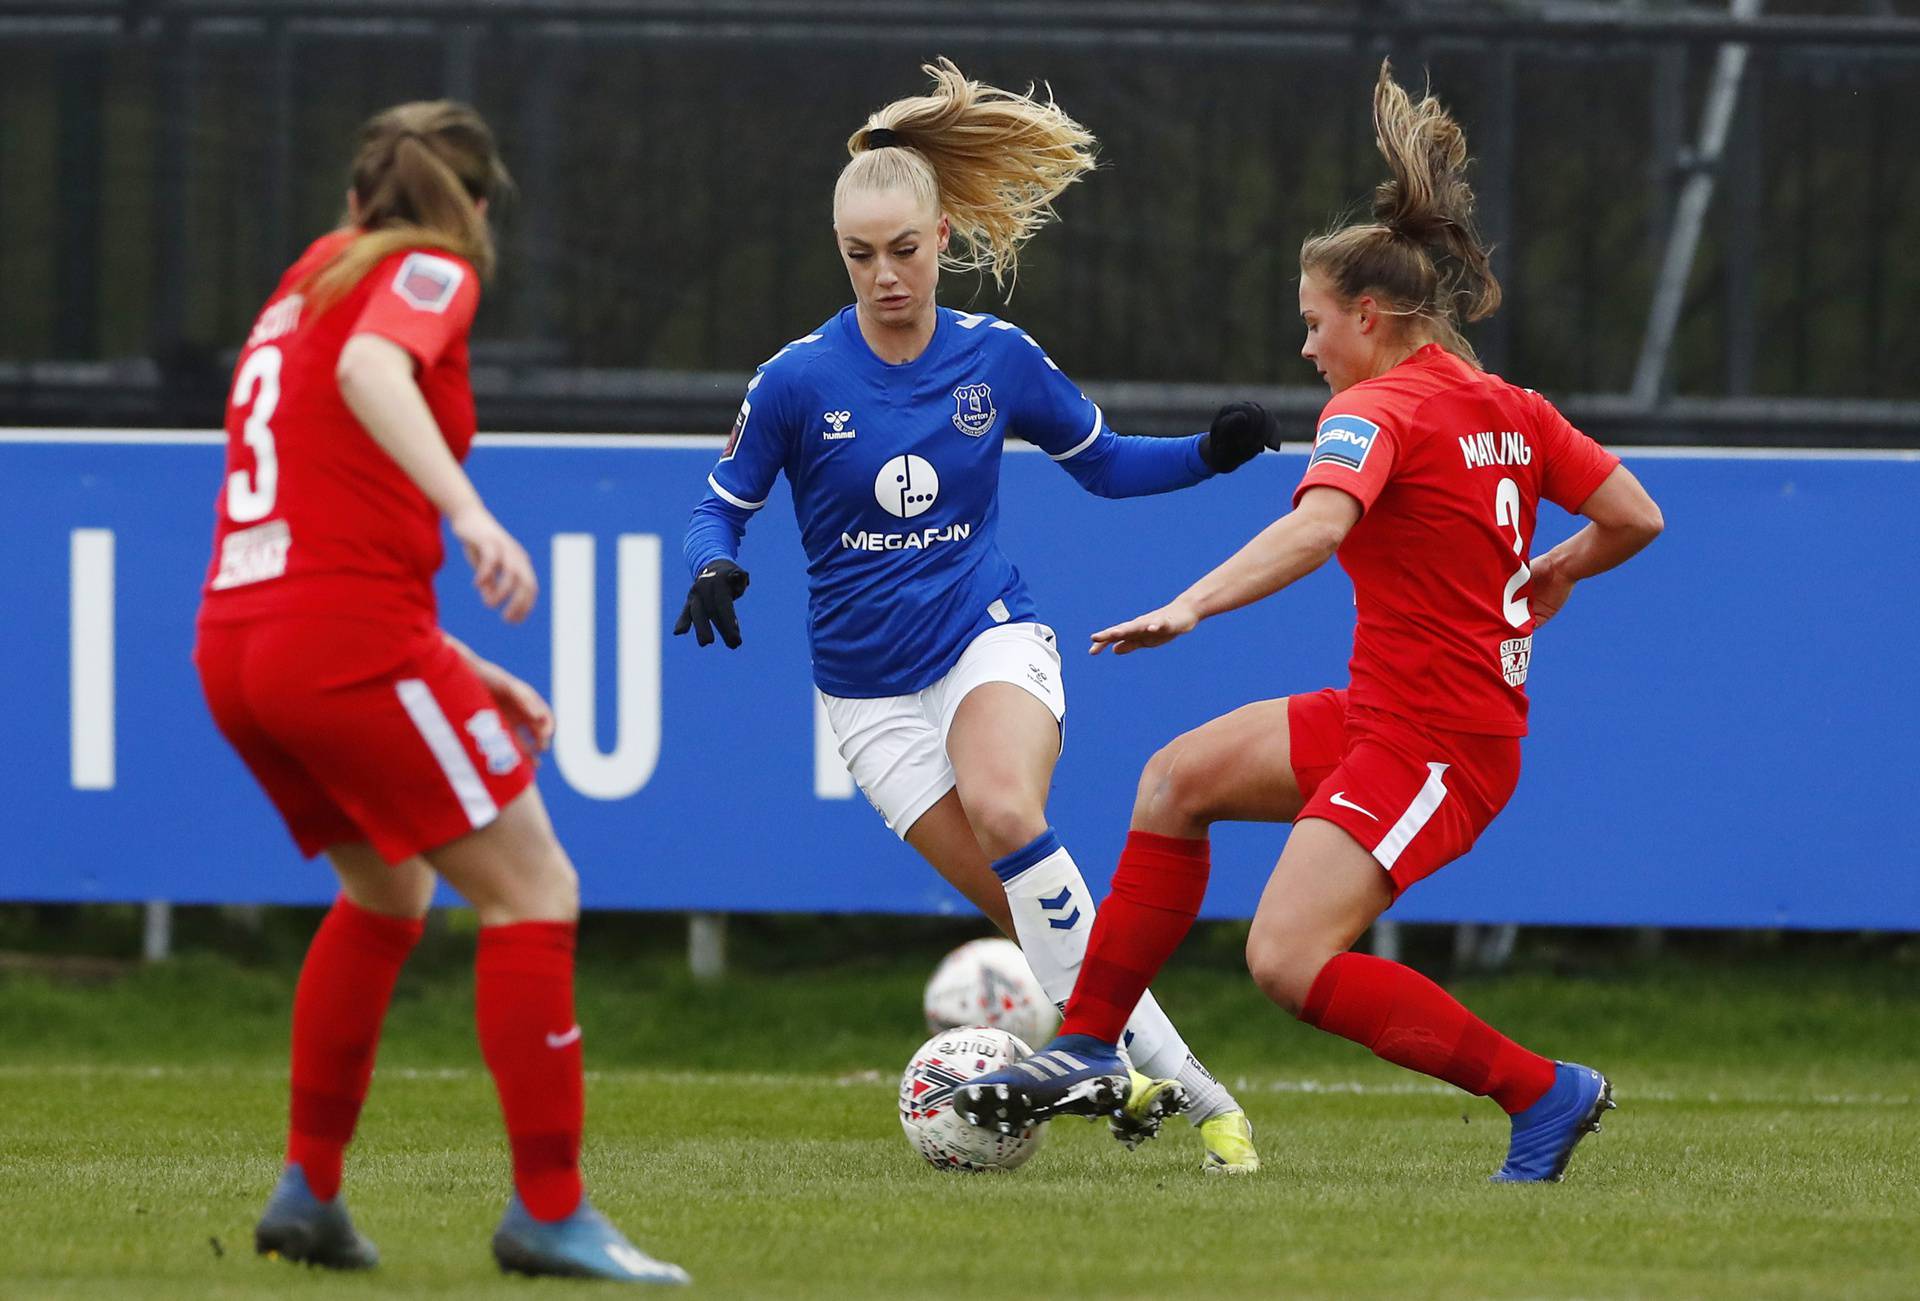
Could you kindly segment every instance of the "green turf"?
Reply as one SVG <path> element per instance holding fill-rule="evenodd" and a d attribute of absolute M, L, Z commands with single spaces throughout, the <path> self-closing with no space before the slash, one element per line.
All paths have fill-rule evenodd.
<path fill-rule="evenodd" d="M 1567 976 L 1542 969 L 1454 985 L 1469 1002 L 1542 1050 L 1592 1060 L 1616 1077 L 1621 1105 L 1558 1187 L 1490 1187 L 1506 1131 L 1499 1112 L 1286 1021 L 1221 964 L 1191 964 L 1162 984 L 1166 1003 L 1259 1124 L 1268 1169 L 1248 1181 L 1205 1177 L 1189 1130 L 1128 1155 L 1091 1125 L 1057 1123 L 1034 1162 L 1010 1177 L 948 1176 L 912 1157 L 894 1119 L 894 1075 L 916 1044 L 920 954 L 857 966 L 747 973 L 713 988 L 694 987 L 656 955 L 628 964 L 596 953 L 581 978 L 590 1067 L 588 1174 L 598 1202 L 642 1244 L 689 1267 L 703 1295 L 743 1297 L 1565 1296 L 1594 1297 L 1913 1296 L 1920 1273 L 1920 1064 L 1915 1050 L 1920 974 L 1911 963 L 1776 961 L 1729 969 L 1694 960 Z M 196 958 L 90 989 L 17 974 L 0 980 L 0 1295 L 95 1297 L 342 1295 L 556 1296 L 582 1288 L 497 1277 L 483 1246 L 506 1187 L 505 1156 L 471 1040 L 469 984 L 452 963 L 408 974 L 349 1173 L 350 1203 L 387 1258 L 376 1277 L 328 1277 L 253 1257 L 249 1227 L 278 1166 L 288 971 Z"/>

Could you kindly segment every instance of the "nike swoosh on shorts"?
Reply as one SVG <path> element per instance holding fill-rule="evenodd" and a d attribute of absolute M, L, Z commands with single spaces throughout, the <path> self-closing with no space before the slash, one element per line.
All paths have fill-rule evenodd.
<path fill-rule="evenodd" d="M 1331 803 L 1357 811 L 1377 822 L 1380 818 L 1372 812 L 1345 798 L 1345 791 L 1333 793 L 1329 798 Z"/>

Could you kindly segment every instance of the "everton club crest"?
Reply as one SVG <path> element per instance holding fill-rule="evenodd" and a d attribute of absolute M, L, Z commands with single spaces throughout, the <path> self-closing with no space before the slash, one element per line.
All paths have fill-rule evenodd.
<path fill-rule="evenodd" d="M 962 385 L 953 392 L 957 408 L 952 420 L 955 426 L 967 436 L 979 437 L 988 432 L 996 418 L 989 385 L 982 383 Z"/>

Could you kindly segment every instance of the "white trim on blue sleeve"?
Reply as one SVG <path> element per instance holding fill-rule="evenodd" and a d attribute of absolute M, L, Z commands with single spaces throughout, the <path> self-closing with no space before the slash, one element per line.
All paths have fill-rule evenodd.
<path fill-rule="evenodd" d="M 731 504 L 743 510 L 756 511 L 766 505 L 766 498 L 756 502 L 744 500 L 721 485 L 714 474 L 709 474 L 708 483 L 715 493 Z"/>
<path fill-rule="evenodd" d="M 1104 426 L 1103 416 L 1099 407 L 1095 405 L 1094 410 L 1095 414 L 1091 430 L 1084 440 L 1069 450 L 1058 454 L 1048 453 L 1053 461 L 1060 462 L 1073 458 L 1086 450 L 1097 440 Z"/>

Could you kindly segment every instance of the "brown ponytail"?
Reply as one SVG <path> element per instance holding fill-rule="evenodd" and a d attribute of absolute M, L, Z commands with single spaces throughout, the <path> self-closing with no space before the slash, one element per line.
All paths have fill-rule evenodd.
<path fill-rule="evenodd" d="M 835 208 L 849 191 L 905 188 L 948 217 L 955 238 L 941 265 L 954 270 L 987 270 L 1003 289 L 1016 280 L 1019 247 L 1054 216 L 1052 201 L 1094 167 L 1095 137 L 1052 102 L 968 80 L 951 60 L 943 57 L 922 68 L 935 82 L 929 94 L 893 101 L 876 112 L 847 141 L 852 159 L 841 172 L 835 191 Z"/>
<path fill-rule="evenodd" d="M 491 233 L 477 202 L 510 192 L 512 183 L 487 125 L 473 108 L 449 100 L 404 103 L 379 113 L 364 125 L 350 180 L 358 203 L 358 235 L 312 276 L 305 291 L 316 310 L 323 310 L 346 294 L 379 262 L 402 249 L 425 247 L 439 248 L 467 260 L 484 280 L 492 275 L 495 259 Z"/>
<path fill-rule="evenodd" d="M 1349 225 L 1308 239 L 1301 248 L 1301 269 L 1323 275 L 1344 301 L 1372 294 L 1389 313 L 1419 319 L 1450 350 L 1472 361 L 1476 355 L 1459 330 L 1460 321 L 1481 321 L 1500 306 L 1501 289 L 1473 223 L 1473 194 L 1464 176 L 1469 160 L 1464 133 L 1441 103 L 1429 93 L 1416 103 L 1392 78 L 1390 62 L 1383 61 L 1375 88 L 1373 114 L 1376 142 L 1391 175 L 1374 190 L 1373 223 Z"/>

